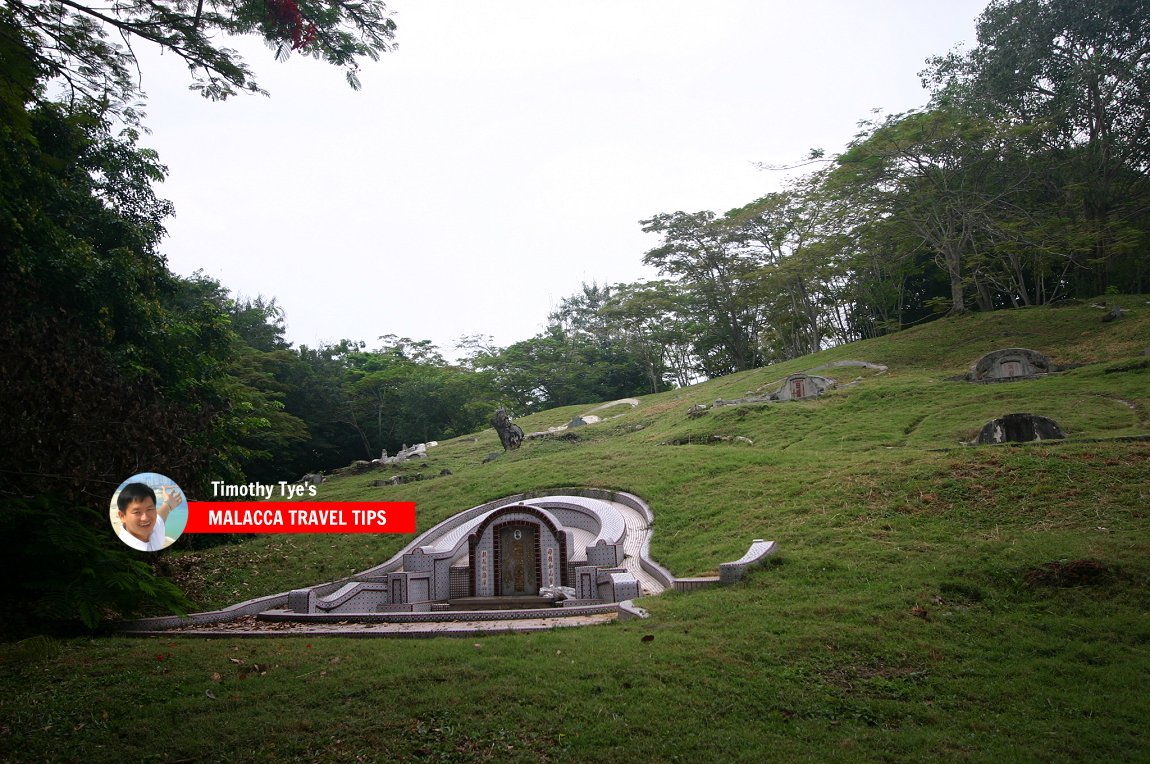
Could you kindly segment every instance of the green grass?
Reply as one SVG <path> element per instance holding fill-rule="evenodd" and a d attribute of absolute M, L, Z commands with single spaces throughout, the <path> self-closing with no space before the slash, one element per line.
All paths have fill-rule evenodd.
<path fill-rule="evenodd" d="M 481 459 L 500 448 L 492 430 L 432 448 L 426 464 L 332 480 L 321 488 L 322 500 L 415 500 L 420 531 L 468 506 L 522 491 L 586 484 L 635 492 L 656 512 L 652 555 L 679 576 L 704 574 L 741 555 L 753 537 L 776 539 L 780 553 L 736 587 L 644 599 L 650 620 L 535 634 L 428 640 L 119 638 L 35 639 L 0 647 L 0 759 L 82 761 L 714 761 L 1149 761 L 1150 675 L 1150 442 L 1133 439 L 1150 435 L 1149 297 L 1126 297 L 1127 316 L 1109 325 L 1088 304 L 950 319 L 772 367 L 643 398 L 640 407 L 561 439 L 533 441 L 487 465 Z M 408 536 L 262 536 L 234 546 L 168 556 L 175 572 L 205 609 L 334 578 L 378 564 L 402 547 Z M 695 420 L 685 416 L 689 405 L 770 389 L 790 373 L 844 358 L 887 364 L 887 374 L 840 368 L 820 373 L 860 382 L 813 401 L 717 409 Z M 1032 347 L 1078 368 L 1047 379 L 986 386 L 949 381 L 985 352 L 1004 346 Z M 1064 442 L 975 448 L 964 445 L 988 419 L 1017 410 L 1051 416 L 1070 434 Z M 527 432 L 565 423 L 592 405 L 539 413 L 518 421 Z M 395 487 L 372 488 L 371 481 L 400 471 L 435 475 L 446 468 L 453 474 Z M 1050 570 L 1074 571 L 1082 559 L 1096 575 L 1053 581 Z"/>

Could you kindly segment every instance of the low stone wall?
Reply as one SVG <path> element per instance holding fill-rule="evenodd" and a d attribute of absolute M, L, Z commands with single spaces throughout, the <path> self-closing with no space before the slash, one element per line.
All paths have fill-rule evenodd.
<path fill-rule="evenodd" d="M 194 625 L 202 625 L 232 621 L 245 616 L 254 616 L 266 610 L 286 606 L 290 594 L 286 592 L 241 602 L 224 609 L 190 614 L 186 616 L 165 616 L 137 619 L 131 621 L 112 623 L 112 629 L 129 632 L 162 630 Z"/>
<path fill-rule="evenodd" d="M 673 589 L 677 592 L 691 592 L 719 585 L 720 581 L 718 577 L 675 578 L 673 582 Z"/>
<path fill-rule="evenodd" d="M 619 602 L 591 605 L 510 610 L 461 611 L 443 611 L 428 609 L 424 612 L 380 612 L 355 614 L 355 622 L 372 623 L 408 623 L 412 622 L 447 623 L 458 621 L 500 621 L 541 618 L 558 618 L 611 613 L 617 612 Z M 310 623 L 332 623 L 349 620 L 346 614 L 322 613 L 299 613 L 278 610 L 261 612 L 256 618 L 262 621 Z"/>
<path fill-rule="evenodd" d="M 720 564 L 720 582 L 725 585 L 734 583 L 742 579 L 747 569 L 755 565 L 763 564 L 768 556 L 775 551 L 776 545 L 775 541 L 765 541 L 761 539 L 755 539 L 745 555 L 737 561 Z"/>
<path fill-rule="evenodd" d="M 755 539 L 746 553 L 739 560 L 720 564 L 720 576 L 714 576 L 687 578 L 675 578 L 673 584 L 674 590 L 680 592 L 688 592 L 720 585 L 730 585 L 742 579 L 747 569 L 753 566 L 763 564 L 766 560 L 776 549 L 776 542 L 759 539 Z"/>

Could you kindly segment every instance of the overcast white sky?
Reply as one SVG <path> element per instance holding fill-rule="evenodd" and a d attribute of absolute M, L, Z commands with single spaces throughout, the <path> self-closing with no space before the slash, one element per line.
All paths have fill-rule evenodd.
<path fill-rule="evenodd" d="M 140 51 L 150 134 L 143 143 L 158 150 L 171 175 L 159 191 L 177 207 L 164 248 L 173 271 L 187 276 L 199 268 L 238 294 L 275 297 L 287 313 L 288 339 L 298 345 L 360 338 L 374 348 L 385 333 L 432 340 L 450 357 L 460 335 L 489 334 L 500 347 L 536 335 L 557 303 L 587 282 L 612 283 L 657 277 L 640 259 L 659 239 L 641 231 L 638 221 L 661 212 L 731 209 L 777 188 L 783 177 L 757 169 L 754 162 L 783 163 L 802 158 L 813 146 L 840 152 L 874 107 L 893 113 L 925 104 L 917 75 L 927 57 L 973 41 L 974 23 L 986 0 L 712 0 L 589 0 L 561 3 L 544 0 L 394 0 L 398 49 L 363 67 L 361 92 L 351 91 L 339 70 L 299 56 L 279 64 L 259 42 L 244 42 L 245 57 L 271 98 L 244 96 L 213 104 L 186 90 L 188 76 L 177 59 Z"/>

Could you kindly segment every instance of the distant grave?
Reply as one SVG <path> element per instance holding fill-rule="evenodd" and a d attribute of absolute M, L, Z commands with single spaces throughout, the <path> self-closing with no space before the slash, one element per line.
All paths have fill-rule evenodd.
<path fill-rule="evenodd" d="M 1036 351 L 1024 348 L 1007 348 L 993 351 L 979 358 L 971 368 L 966 377 L 967 382 L 986 383 L 1009 381 L 1021 379 L 1030 379 L 1049 374 L 1054 368 L 1049 357 Z"/>
<path fill-rule="evenodd" d="M 826 391 L 836 386 L 837 381 L 829 377 L 802 373 L 788 375 L 779 388 L 767 394 L 751 395 L 731 400 L 719 399 L 714 402 L 714 407 L 778 402 L 807 399 L 817 397 Z M 700 412 L 694 411 L 688 414 L 698 416 Z"/>
<path fill-rule="evenodd" d="M 1007 442 L 1026 442 L 1046 440 L 1064 439 L 1066 435 L 1057 423 L 1047 417 L 1025 413 L 1011 413 L 990 421 L 981 430 L 976 441 L 977 445 L 997 444 Z"/>
<path fill-rule="evenodd" d="M 833 388 L 836 384 L 836 380 L 823 376 L 799 373 L 788 376 L 779 389 L 772 393 L 771 398 L 779 401 L 796 400 L 817 397 L 827 390 Z"/>

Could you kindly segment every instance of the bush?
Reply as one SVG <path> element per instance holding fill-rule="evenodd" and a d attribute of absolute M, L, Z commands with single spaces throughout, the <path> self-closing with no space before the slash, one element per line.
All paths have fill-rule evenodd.
<path fill-rule="evenodd" d="M 94 510 L 74 505 L 62 499 L 42 496 L 31 499 L 9 499 L 0 503 L 0 575 L 5 583 L 5 638 L 31 631 L 74 631 L 82 627 L 93 630 L 105 619 L 158 611 L 185 613 L 190 602 L 172 582 L 156 577 L 144 557 L 152 553 L 137 552 L 126 547 L 112 533 L 107 519 Z"/>

